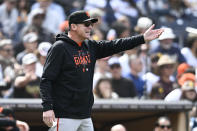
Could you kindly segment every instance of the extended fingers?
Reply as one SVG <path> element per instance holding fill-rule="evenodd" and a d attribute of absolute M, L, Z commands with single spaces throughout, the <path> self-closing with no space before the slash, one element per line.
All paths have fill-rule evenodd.
<path fill-rule="evenodd" d="M 149 28 L 147 31 L 148 31 L 152 30 L 155 26 L 155 24 L 154 24 L 150 27 Z"/>
<path fill-rule="evenodd" d="M 162 33 L 163 33 L 164 29 L 156 29 L 155 32 L 157 33 L 155 33 L 158 38 Z"/>

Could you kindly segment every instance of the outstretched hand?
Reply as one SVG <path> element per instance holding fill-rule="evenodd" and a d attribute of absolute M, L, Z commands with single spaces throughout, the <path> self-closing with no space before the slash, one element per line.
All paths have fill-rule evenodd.
<path fill-rule="evenodd" d="M 142 35 L 144 35 L 144 39 L 146 43 L 157 38 L 163 33 L 164 29 L 160 28 L 162 29 L 157 29 L 153 30 L 154 26 L 155 27 L 154 23 L 150 28 L 146 30 L 146 32 Z"/>

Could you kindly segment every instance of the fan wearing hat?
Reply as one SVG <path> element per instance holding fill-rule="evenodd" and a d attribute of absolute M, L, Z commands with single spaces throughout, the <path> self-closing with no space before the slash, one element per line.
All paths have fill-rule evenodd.
<path fill-rule="evenodd" d="M 93 94 L 92 90 L 94 71 L 95 64 L 97 59 L 99 59 L 110 56 L 119 52 L 131 49 L 148 41 L 150 41 L 159 37 L 163 31 L 163 29 L 154 29 L 154 24 L 143 34 L 136 36 L 118 39 L 111 41 L 107 41 L 103 40 L 99 41 L 90 40 L 92 31 L 94 24 L 99 20 L 96 18 L 92 18 L 87 11 L 80 11 L 82 10 L 71 13 L 68 18 L 69 28 L 68 33 L 64 32 L 56 36 L 56 41 L 49 50 L 47 56 L 40 84 L 40 90 L 42 99 L 43 113 L 43 120 L 47 126 L 51 127 L 51 131 L 69 129 L 69 131 L 81 131 L 83 130 L 88 131 L 92 131 L 94 130 L 91 118 L 91 113 L 93 102 Z M 58 124 L 60 120 L 62 124 Z"/>
<path fill-rule="evenodd" d="M 22 59 L 23 73 L 16 77 L 15 81 L 14 82 L 14 89 L 15 87 L 14 93 L 14 97 L 17 98 L 38 98 L 40 97 L 39 86 L 40 81 L 40 77 L 37 76 L 35 72 L 36 70 L 36 65 L 37 59 L 36 55 L 32 53 L 27 53 Z"/>
<path fill-rule="evenodd" d="M 175 42 L 174 44 L 174 40 L 176 37 L 176 35 L 174 34 L 172 29 L 167 27 L 162 28 L 164 29 L 164 31 L 160 37 L 158 38 L 159 42 L 160 43 L 158 47 L 153 50 L 152 53 L 157 53 L 166 54 L 170 56 L 175 59 L 178 63 L 181 63 L 186 62 L 185 57 L 182 55 L 180 50 L 176 44 Z"/>
<path fill-rule="evenodd" d="M 174 89 L 176 84 L 174 81 L 172 81 L 170 77 L 172 76 L 174 72 L 175 62 L 169 55 L 162 55 L 159 59 L 157 63 L 158 69 L 158 73 L 160 78 L 159 79 L 153 86 L 157 84 L 160 84 L 160 87 L 157 88 L 160 88 L 159 91 L 161 95 L 161 98 L 164 99 L 166 95 Z"/>
<path fill-rule="evenodd" d="M 27 34 L 23 37 L 23 44 L 25 49 L 21 52 L 17 54 L 16 59 L 19 64 L 22 64 L 22 59 L 25 55 L 29 53 L 33 53 L 37 48 L 38 44 L 38 37 L 36 33 L 31 32 Z"/>
<path fill-rule="evenodd" d="M 178 82 L 181 87 L 182 93 L 181 99 L 189 100 L 195 102 L 197 99 L 197 93 L 195 88 L 197 84 L 196 85 L 195 75 L 191 73 L 185 73 L 179 78 Z"/>
<path fill-rule="evenodd" d="M 48 51 L 52 45 L 51 43 L 47 42 L 41 42 L 38 47 L 37 52 L 36 51 L 38 60 L 36 63 L 36 75 L 40 77 L 41 77 L 41 76 L 43 72 L 43 67 L 46 60 L 46 58 Z"/>
<path fill-rule="evenodd" d="M 180 85 L 180 88 L 175 89 L 166 96 L 165 100 L 168 101 L 178 101 L 182 99 L 184 100 L 188 100 L 194 102 L 197 100 L 197 95 L 196 86 L 197 84 L 195 79 L 195 75 L 192 73 L 183 73 L 178 80 L 178 84 Z"/>
<path fill-rule="evenodd" d="M 0 96 L 3 97 L 9 97 L 11 95 L 11 91 L 9 90 L 11 86 L 12 85 L 16 75 L 20 68 L 20 65 L 17 63 L 15 58 L 14 57 L 13 43 L 11 39 L 2 39 L 4 40 L 0 40 L 0 70 L 1 68 L 0 75 L 0 85 L 1 87 L 0 92 Z"/>

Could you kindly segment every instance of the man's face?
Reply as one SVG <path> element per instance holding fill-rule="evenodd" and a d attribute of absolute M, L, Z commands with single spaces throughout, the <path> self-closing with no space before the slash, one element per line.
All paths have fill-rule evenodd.
<path fill-rule="evenodd" d="M 173 41 L 173 39 L 163 39 L 165 40 L 160 40 L 160 41 L 162 48 L 166 49 L 167 50 L 171 48 Z"/>
<path fill-rule="evenodd" d="M 112 77 L 116 79 L 119 79 L 121 76 L 121 69 L 120 64 L 114 64 L 110 66 L 110 72 L 112 73 Z"/>
<path fill-rule="evenodd" d="M 37 45 L 38 45 L 37 41 L 33 41 L 35 42 L 26 43 L 24 44 L 25 48 L 27 51 L 28 52 L 30 53 L 36 50 L 37 49 Z"/>
<path fill-rule="evenodd" d="M 5 45 L 0 52 L 1 55 L 5 58 L 9 59 L 13 57 L 13 52 L 14 54 L 13 47 L 12 45 Z"/>
<path fill-rule="evenodd" d="M 161 69 L 160 67 L 162 73 L 160 74 L 163 76 L 168 76 L 168 77 L 172 75 L 174 71 L 174 65 L 172 64 L 167 64 L 162 66 L 161 65 Z"/>
<path fill-rule="evenodd" d="M 40 14 L 33 17 L 33 24 L 38 27 L 41 27 L 43 21 L 45 17 L 45 15 L 44 14 Z"/>
<path fill-rule="evenodd" d="M 131 63 L 131 69 L 134 70 L 136 71 L 134 72 L 138 72 L 138 73 L 142 71 L 143 67 L 143 64 L 140 58 L 137 58 L 136 60 Z"/>
<path fill-rule="evenodd" d="M 77 36 L 78 34 L 78 38 L 83 40 L 88 39 L 90 39 L 91 33 L 93 27 L 93 23 L 90 21 L 86 21 L 88 22 L 78 24 L 74 24 L 76 25 L 76 27 L 72 29 L 75 30 L 76 34 Z"/>
<path fill-rule="evenodd" d="M 172 131 L 171 124 L 168 120 L 164 119 L 161 119 L 158 124 L 158 125 L 155 129 L 155 131 Z"/>
<path fill-rule="evenodd" d="M 24 65 L 24 72 L 27 73 L 35 73 L 36 65 L 35 61 L 34 63 L 28 64 L 29 65 Z"/>

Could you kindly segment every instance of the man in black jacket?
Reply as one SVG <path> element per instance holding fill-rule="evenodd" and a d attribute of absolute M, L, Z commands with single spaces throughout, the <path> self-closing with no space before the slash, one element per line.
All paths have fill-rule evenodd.
<path fill-rule="evenodd" d="M 93 127 L 91 119 L 91 114 L 92 106 L 94 102 L 92 90 L 92 83 L 95 64 L 96 60 L 102 58 L 106 57 L 119 52 L 131 49 L 135 47 L 148 41 L 150 41 L 159 37 L 163 31 L 163 29 L 159 29 L 153 30 L 154 26 L 152 26 L 142 35 L 110 41 L 101 41 L 97 42 L 92 40 L 89 40 L 92 28 L 94 23 L 98 21 L 96 18 L 91 18 L 87 12 L 83 11 L 79 11 L 72 13 L 69 17 L 69 29 L 68 34 L 57 34 L 56 41 L 49 50 L 44 68 L 43 74 L 41 79 L 40 88 L 43 110 L 43 120 L 47 126 L 52 127 L 51 130 L 55 130 L 59 129 L 61 131 L 67 129 L 70 131 L 93 131 Z"/>

